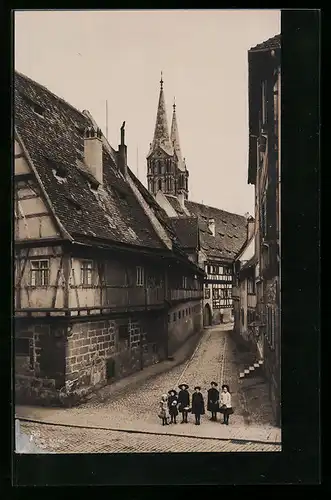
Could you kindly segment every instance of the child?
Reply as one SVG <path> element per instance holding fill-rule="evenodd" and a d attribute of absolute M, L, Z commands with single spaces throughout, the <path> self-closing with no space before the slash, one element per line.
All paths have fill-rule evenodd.
<path fill-rule="evenodd" d="M 192 396 L 192 412 L 195 416 L 195 425 L 200 425 L 200 421 L 201 415 L 205 415 L 205 408 L 204 401 L 203 397 L 201 393 L 201 389 L 199 386 L 195 386 L 195 391 Z"/>
<path fill-rule="evenodd" d="M 170 423 L 172 423 L 176 424 L 176 418 L 178 414 L 178 410 L 177 407 L 178 403 L 178 399 L 177 392 L 173 389 L 168 392 L 169 396 L 168 399 L 168 403 L 169 411 L 171 419 Z"/>
<path fill-rule="evenodd" d="M 189 386 L 185 383 L 183 383 L 178 386 L 180 390 L 178 394 L 179 410 L 182 414 L 182 422 L 180 423 L 188 423 L 188 414 L 190 402 L 190 396 L 188 390 Z"/>
<path fill-rule="evenodd" d="M 159 417 L 162 421 L 162 425 L 168 425 L 169 414 L 168 403 L 168 398 L 167 394 L 163 394 L 161 398 L 160 404 Z"/>
<path fill-rule="evenodd" d="M 233 413 L 231 397 L 231 393 L 230 392 L 229 387 L 226 383 L 222 385 L 222 390 L 220 398 L 221 406 L 220 410 L 223 415 L 223 420 L 222 424 L 224 424 L 228 425 L 229 423 L 229 415 Z"/>
<path fill-rule="evenodd" d="M 208 397 L 207 410 L 211 412 L 211 420 L 216 422 L 217 418 L 217 413 L 219 410 L 219 392 L 216 388 L 218 384 L 216 382 L 212 381 L 211 383 L 211 387 L 208 391 Z"/>

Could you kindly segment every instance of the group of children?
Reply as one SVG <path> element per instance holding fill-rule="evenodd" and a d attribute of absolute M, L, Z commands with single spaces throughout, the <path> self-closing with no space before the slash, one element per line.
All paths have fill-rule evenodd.
<path fill-rule="evenodd" d="M 178 386 L 180 390 L 178 393 L 173 389 L 162 396 L 160 403 L 159 417 L 162 421 L 162 425 L 168 425 L 170 419 L 170 423 L 177 423 L 176 419 L 179 413 L 183 414 L 181 424 L 188 423 L 188 413 L 195 414 L 195 425 L 200 425 L 201 415 L 205 415 L 205 405 L 203 396 L 201 392 L 201 387 L 196 386 L 192 395 L 192 403 L 190 406 L 190 395 L 188 391 L 189 387 L 185 382 Z M 221 394 L 217 388 L 218 384 L 212 380 L 211 387 L 207 393 L 208 402 L 207 405 L 207 410 L 211 412 L 211 421 L 216 421 L 218 412 L 223 413 L 223 424 L 229 425 L 229 415 L 233 413 L 230 390 L 228 384 L 223 384 Z"/>

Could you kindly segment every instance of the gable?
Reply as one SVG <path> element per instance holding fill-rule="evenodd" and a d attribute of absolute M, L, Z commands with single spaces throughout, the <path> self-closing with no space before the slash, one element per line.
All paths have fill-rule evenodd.
<path fill-rule="evenodd" d="M 16 175 L 15 180 L 14 206 L 15 218 L 15 240 L 33 239 L 34 240 L 47 238 L 62 237 L 54 218 L 48 207 L 40 188 L 34 176 L 32 175 L 28 177 L 25 176 L 20 179 L 20 175 Z"/>

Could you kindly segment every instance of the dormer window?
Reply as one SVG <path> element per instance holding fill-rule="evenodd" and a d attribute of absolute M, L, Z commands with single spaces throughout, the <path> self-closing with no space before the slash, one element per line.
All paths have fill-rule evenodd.
<path fill-rule="evenodd" d="M 82 212 L 82 208 L 80 204 L 77 200 L 72 197 L 67 196 L 66 198 L 73 209 L 75 209 L 76 212 L 81 214 Z"/>
<path fill-rule="evenodd" d="M 26 102 L 31 108 L 34 112 L 36 114 L 41 117 L 44 117 L 45 111 L 46 111 L 44 107 L 34 101 L 29 97 L 27 95 L 23 94 L 23 97 Z"/>

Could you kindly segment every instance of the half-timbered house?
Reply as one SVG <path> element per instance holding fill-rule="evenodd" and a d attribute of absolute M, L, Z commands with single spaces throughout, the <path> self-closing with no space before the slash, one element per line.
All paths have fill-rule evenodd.
<path fill-rule="evenodd" d="M 269 383 L 270 395 L 276 421 L 280 424 L 280 400 L 281 396 L 280 365 L 280 185 L 280 117 L 281 103 L 280 99 L 281 85 L 281 35 L 276 36 L 250 49 L 248 53 L 249 71 L 249 154 L 248 183 L 253 184 L 255 189 L 255 208 L 256 230 L 255 248 L 256 266 L 255 276 L 256 294 L 256 329 L 258 341 L 263 350 L 264 370 Z"/>
<path fill-rule="evenodd" d="M 121 138 L 118 150 L 112 148 L 88 111 L 79 111 L 41 85 L 19 73 L 15 73 L 14 108 L 14 195 L 15 237 L 15 377 L 17 400 L 38 401 L 78 401 L 93 389 L 164 359 L 171 354 L 191 335 L 202 328 L 203 273 L 194 261 L 189 259 L 164 211 L 128 167 L 124 122 L 121 129 Z"/>
<path fill-rule="evenodd" d="M 154 135 L 147 158 L 147 178 L 149 190 L 173 222 L 178 239 L 187 239 L 188 227 L 197 227 L 197 245 L 195 249 L 185 244 L 186 251 L 191 257 L 195 254 L 194 259 L 205 272 L 203 309 L 205 325 L 231 320 L 233 316 L 232 285 L 232 270 L 235 257 L 245 241 L 246 237 L 246 217 L 188 200 L 189 187 L 188 183 L 189 173 L 185 159 L 182 155 L 179 138 L 176 110 L 174 103 L 170 133 L 169 135 L 162 77 Z"/>

